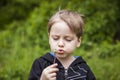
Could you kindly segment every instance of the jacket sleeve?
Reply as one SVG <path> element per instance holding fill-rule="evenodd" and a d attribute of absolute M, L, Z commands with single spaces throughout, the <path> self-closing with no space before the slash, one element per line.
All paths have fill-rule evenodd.
<path fill-rule="evenodd" d="M 40 78 L 40 76 L 42 72 L 42 68 L 40 63 L 38 59 L 37 59 L 33 62 L 30 72 L 28 79 L 29 80 L 39 80 Z"/>

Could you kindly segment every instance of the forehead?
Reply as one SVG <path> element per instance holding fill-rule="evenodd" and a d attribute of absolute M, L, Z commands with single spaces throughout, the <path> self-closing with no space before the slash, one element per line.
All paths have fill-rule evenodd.
<path fill-rule="evenodd" d="M 51 27 L 51 29 L 50 33 L 63 34 L 74 34 L 68 25 L 63 21 L 59 21 L 55 22 Z"/>

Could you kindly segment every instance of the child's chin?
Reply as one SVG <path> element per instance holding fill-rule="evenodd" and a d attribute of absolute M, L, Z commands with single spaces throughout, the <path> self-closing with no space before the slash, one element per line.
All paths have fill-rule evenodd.
<path fill-rule="evenodd" d="M 63 54 L 57 54 L 55 55 L 59 58 L 65 58 L 65 55 Z"/>

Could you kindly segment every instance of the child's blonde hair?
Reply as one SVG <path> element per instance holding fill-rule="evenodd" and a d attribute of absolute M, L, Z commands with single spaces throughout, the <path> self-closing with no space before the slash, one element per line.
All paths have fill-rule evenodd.
<path fill-rule="evenodd" d="M 48 23 L 48 33 L 50 33 L 51 28 L 53 24 L 60 20 L 64 21 L 69 27 L 71 30 L 71 31 L 75 33 L 78 38 L 80 38 L 83 32 L 84 20 L 83 22 L 82 16 L 84 15 L 78 14 L 78 13 L 67 10 L 62 10 L 60 11 L 59 11 L 54 15 L 51 17 Z"/>

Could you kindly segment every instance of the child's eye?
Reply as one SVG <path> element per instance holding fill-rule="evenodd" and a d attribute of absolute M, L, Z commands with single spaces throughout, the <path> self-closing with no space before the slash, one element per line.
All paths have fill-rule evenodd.
<path fill-rule="evenodd" d="M 66 38 L 66 41 L 70 42 L 71 40 L 72 42 L 72 39 Z"/>
<path fill-rule="evenodd" d="M 53 37 L 54 40 L 58 40 L 60 38 L 58 37 Z"/>
<path fill-rule="evenodd" d="M 58 40 L 58 38 L 53 38 L 54 40 Z"/>

